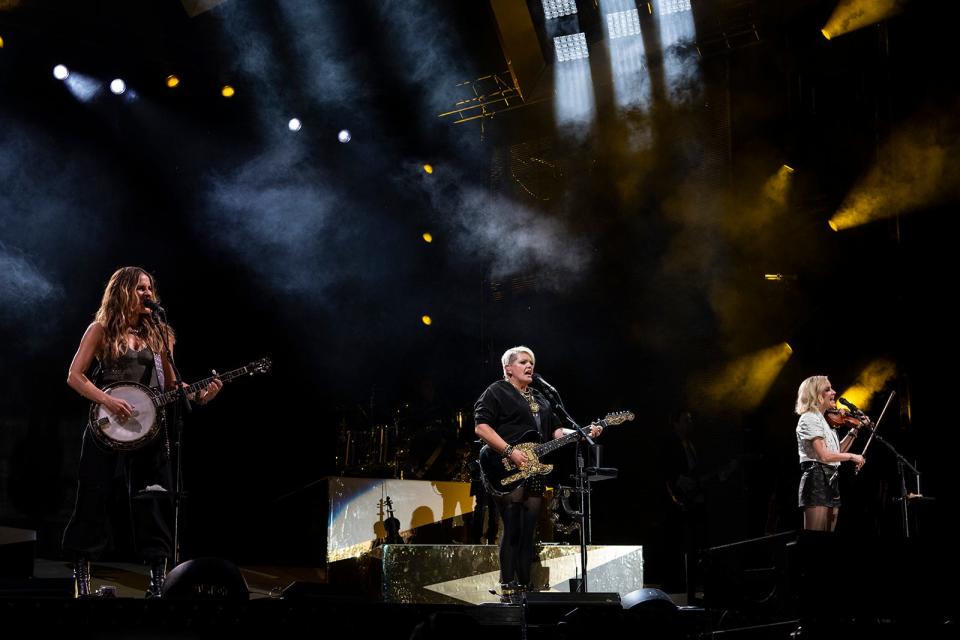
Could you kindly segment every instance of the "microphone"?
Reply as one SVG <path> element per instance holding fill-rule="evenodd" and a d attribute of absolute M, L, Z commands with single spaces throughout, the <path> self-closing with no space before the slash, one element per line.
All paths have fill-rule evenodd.
<path fill-rule="evenodd" d="M 558 397 L 559 397 L 559 394 L 555 387 L 551 386 L 539 373 L 533 373 L 533 379 L 534 383 L 541 387 L 545 391 L 549 392 Z"/>
<path fill-rule="evenodd" d="M 843 397 L 838 398 L 838 402 L 846 406 L 854 413 L 862 413 L 862 411 L 854 404 L 848 400 Z"/>
<path fill-rule="evenodd" d="M 153 300 L 148 298 L 143 298 L 143 305 L 150 310 L 155 313 L 159 313 L 164 314 L 165 310 L 162 306 Z"/>

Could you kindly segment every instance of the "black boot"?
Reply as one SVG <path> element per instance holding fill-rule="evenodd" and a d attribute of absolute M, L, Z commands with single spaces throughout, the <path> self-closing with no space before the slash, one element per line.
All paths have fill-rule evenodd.
<path fill-rule="evenodd" d="M 159 559 L 151 562 L 149 584 L 146 594 L 146 598 L 158 598 L 162 596 L 162 591 L 166 575 L 166 559 Z"/>
<path fill-rule="evenodd" d="M 501 583 L 498 594 L 500 598 L 501 603 L 506 604 L 520 604 L 523 592 L 515 580 L 508 583 Z"/>
<path fill-rule="evenodd" d="M 84 558 L 80 558 L 73 561 L 73 575 L 75 582 L 75 597 L 86 597 L 90 595 L 90 571 L 89 562 Z"/>

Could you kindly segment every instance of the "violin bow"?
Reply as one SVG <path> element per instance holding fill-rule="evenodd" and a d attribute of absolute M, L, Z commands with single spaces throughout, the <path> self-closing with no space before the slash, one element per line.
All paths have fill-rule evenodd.
<path fill-rule="evenodd" d="M 873 425 L 871 429 L 871 433 L 860 455 L 864 455 L 872 441 L 875 434 L 895 394 L 895 390 L 892 390 L 881 413 L 877 420 Z M 856 469 L 855 475 L 859 473 L 859 469 Z"/>

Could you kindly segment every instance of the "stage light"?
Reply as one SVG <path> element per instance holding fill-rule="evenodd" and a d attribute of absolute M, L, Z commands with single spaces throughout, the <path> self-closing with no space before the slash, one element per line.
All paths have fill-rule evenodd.
<path fill-rule="evenodd" d="M 0 36 L 0 48 L 3 48 L 4 46 L 4 40 L 2 36 Z"/>
<path fill-rule="evenodd" d="M 423 315 L 421 319 L 422 323 L 425 325 L 430 326 L 432 323 L 432 318 L 428 315 Z"/>
<path fill-rule="evenodd" d="M 554 41 L 556 60 L 558 62 L 570 61 L 589 57 L 585 33 L 581 32 L 574 34 L 554 37 Z"/>
<path fill-rule="evenodd" d="M 662 67 L 669 101 L 675 104 L 686 102 L 693 98 L 693 87 L 700 84 L 700 71 L 696 53 L 692 51 L 692 46 L 696 39 L 696 28 L 689 0 L 657 0 L 655 17 L 660 37 L 661 49 L 663 53 Z"/>
<path fill-rule="evenodd" d="M 778 170 L 778 171 L 767 180 L 764 186 L 764 193 L 767 198 L 777 204 L 782 205 L 786 204 L 787 198 L 789 194 L 791 183 L 791 178 L 794 170 L 784 163 Z"/>
<path fill-rule="evenodd" d="M 829 223 L 828 224 L 829 228 L 836 232 L 840 231 L 839 230 L 839 227 L 837 223 L 832 219 L 827 222 Z"/>
<path fill-rule="evenodd" d="M 600 6 L 606 17 L 606 39 L 610 60 L 610 66 L 617 105 L 623 109 L 634 109 L 648 106 L 652 98 L 649 76 L 645 63 L 645 48 L 641 33 L 638 10 L 625 8 L 634 4 L 633 0 L 601 0 Z"/>
<path fill-rule="evenodd" d="M 297 118 L 291 118 L 288 123 L 288 127 L 290 130 L 295 132 L 300 130 L 302 127 L 301 121 Z"/>
<path fill-rule="evenodd" d="M 338 134 L 338 138 L 339 142 L 344 143 L 348 143 L 352 138 L 351 132 L 346 129 L 342 129 Z"/>
<path fill-rule="evenodd" d="M 841 0 L 836 7 L 821 32 L 828 40 L 833 38 L 882 21 L 899 13 L 903 9 L 904 0 Z"/>
<path fill-rule="evenodd" d="M 427 243 L 432 243 L 433 239 L 433 238 L 432 234 L 428 232 L 424 232 L 422 235 L 422 239 Z"/>
<path fill-rule="evenodd" d="M 112 93 L 119 95 L 123 94 L 126 90 L 126 84 L 121 78 L 117 78 L 112 80 L 109 86 Z"/>
<path fill-rule="evenodd" d="M 544 13 L 546 19 L 554 19 L 563 16 L 577 14 L 577 8 L 575 0 L 541 0 Z"/>
<path fill-rule="evenodd" d="M 658 0 L 657 5 L 658 13 L 663 16 L 692 10 L 691 0 Z"/>
<path fill-rule="evenodd" d="M 65 84 L 72 95 L 82 102 L 87 102 L 91 100 L 96 96 L 100 94 L 104 87 L 103 83 L 98 79 L 78 73 L 68 73 L 64 80 Z"/>
<path fill-rule="evenodd" d="M 169 74 L 166 79 L 166 86 L 169 88 L 173 88 L 177 87 L 180 83 L 179 77 L 174 74 Z"/>
<path fill-rule="evenodd" d="M 640 25 L 638 11 L 636 8 L 631 10 L 614 12 L 607 14 L 606 19 L 608 31 L 608 35 L 611 40 L 640 34 Z"/>
<path fill-rule="evenodd" d="M 59 64 L 54 67 L 53 72 L 54 77 L 59 80 L 65 80 L 69 77 L 70 73 L 67 67 L 61 64 Z"/>
<path fill-rule="evenodd" d="M 221 95 L 225 98 L 232 98 L 235 94 L 235 89 L 230 85 L 224 85 L 221 90 Z"/>
<path fill-rule="evenodd" d="M 434 170 L 433 166 L 429 164 L 424 164 L 423 166 L 423 170 L 428 174 L 433 174 Z"/>

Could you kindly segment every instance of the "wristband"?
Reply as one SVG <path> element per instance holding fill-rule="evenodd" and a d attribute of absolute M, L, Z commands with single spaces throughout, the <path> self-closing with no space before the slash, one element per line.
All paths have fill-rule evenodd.
<path fill-rule="evenodd" d="M 512 453 L 514 449 L 513 445 L 509 445 L 503 450 L 502 455 L 504 458 L 509 457 Z"/>

